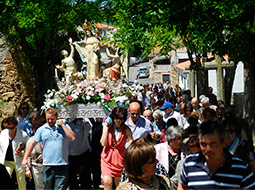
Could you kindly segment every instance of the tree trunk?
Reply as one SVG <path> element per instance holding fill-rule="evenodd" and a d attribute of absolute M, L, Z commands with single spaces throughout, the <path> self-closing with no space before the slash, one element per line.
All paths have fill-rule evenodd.
<path fill-rule="evenodd" d="M 254 125 L 255 121 L 254 122 L 255 116 L 255 78 L 255 60 L 253 59 L 248 65 L 246 62 L 245 66 L 246 70 L 245 91 L 244 110 L 244 118 L 248 120 L 248 122 L 252 127 L 253 129 Z"/>
<path fill-rule="evenodd" d="M 58 56 L 52 54 L 46 52 L 51 52 L 51 51 L 48 46 L 48 50 L 45 49 L 41 55 L 41 58 L 37 58 L 34 60 L 32 61 L 36 64 L 34 64 L 34 68 L 36 80 L 36 105 L 38 109 L 40 109 L 45 99 L 44 94 L 48 92 L 46 91 L 49 89 L 56 89 L 56 82 L 54 76 L 55 76 L 54 73 L 55 64 L 57 63 L 57 60 L 56 60 L 51 59 Z"/>
<path fill-rule="evenodd" d="M 203 95 L 207 94 L 208 84 L 208 71 L 204 69 L 200 69 L 196 71 L 197 75 L 197 93 L 198 97 L 203 94 Z"/>
<path fill-rule="evenodd" d="M 224 79 L 225 85 L 225 105 L 229 105 L 231 104 L 231 100 L 233 85 L 235 76 L 236 68 L 236 63 L 235 66 L 232 68 L 226 68 L 225 71 L 225 81 Z"/>

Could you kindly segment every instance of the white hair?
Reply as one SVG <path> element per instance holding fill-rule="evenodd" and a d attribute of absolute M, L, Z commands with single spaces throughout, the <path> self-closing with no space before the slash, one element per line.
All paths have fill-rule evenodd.
<path fill-rule="evenodd" d="M 165 137 L 168 143 L 171 138 L 172 140 L 176 138 L 178 136 L 182 136 L 183 130 L 180 126 L 170 126 L 166 129 L 165 136 Z"/>
<path fill-rule="evenodd" d="M 158 109 L 154 111 L 152 115 L 153 117 L 153 118 L 157 116 L 163 117 L 163 112 L 160 110 Z"/>
<path fill-rule="evenodd" d="M 201 103 L 205 104 L 209 104 L 210 102 L 209 98 L 208 97 L 204 97 L 201 101 Z"/>
<path fill-rule="evenodd" d="M 199 98 L 199 102 L 201 102 L 204 97 L 207 97 L 204 95 L 200 95 Z"/>

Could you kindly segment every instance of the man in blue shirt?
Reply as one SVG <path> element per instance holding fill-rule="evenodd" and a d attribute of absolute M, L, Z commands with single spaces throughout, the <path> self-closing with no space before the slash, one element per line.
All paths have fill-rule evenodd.
<path fill-rule="evenodd" d="M 58 119 L 56 110 L 53 108 L 49 108 L 46 112 L 46 119 L 47 123 L 42 126 L 37 130 L 35 135 L 34 135 L 33 139 L 27 148 L 22 162 L 22 166 L 26 168 L 28 157 L 36 144 L 41 141 L 43 145 L 43 165 L 44 181 L 45 189 L 67 189 L 68 171 L 68 157 L 69 153 L 68 148 L 68 141 L 75 141 L 75 133 L 71 130 L 69 126 L 65 124 L 63 120 L 56 120 Z"/>
<path fill-rule="evenodd" d="M 242 160 L 238 158 L 231 155 L 228 151 L 224 149 L 225 145 L 224 141 L 225 137 L 224 133 L 223 128 L 218 122 L 214 121 L 209 121 L 201 124 L 199 131 L 199 140 L 201 152 L 196 154 L 193 154 L 186 158 L 184 162 L 179 184 L 177 190 L 186 189 L 251 189 L 255 189 L 255 178 L 251 170 L 246 163 Z"/>
<path fill-rule="evenodd" d="M 145 138 L 150 134 L 153 139 L 157 138 L 158 137 L 157 130 L 159 133 L 159 129 L 155 130 L 156 131 L 152 130 L 153 128 L 153 127 L 150 121 L 142 116 L 141 115 L 141 107 L 139 103 L 137 102 L 134 102 L 130 103 L 128 111 L 129 111 L 129 115 L 127 121 L 124 123 L 131 129 L 133 140 L 141 138 Z"/>

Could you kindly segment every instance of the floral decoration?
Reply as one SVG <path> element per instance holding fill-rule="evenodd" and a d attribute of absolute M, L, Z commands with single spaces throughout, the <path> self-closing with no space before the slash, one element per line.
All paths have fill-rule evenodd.
<path fill-rule="evenodd" d="M 131 95 L 140 96 L 141 86 L 134 86 L 136 85 L 129 86 L 118 81 L 114 81 L 94 80 L 90 81 L 84 80 L 85 81 L 80 81 L 67 87 L 65 87 L 59 90 L 48 90 L 46 94 L 44 95 L 45 97 L 44 105 L 42 107 L 43 111 L 51 107 L 58 107 L 60 104 L 65 106 L 67 105 L 79 103 L 90 104 L 95 104 L 103 106 L 107 111 L 111 111 L 112 108 L 119 105 L 124 106 L 129 104 L 128 96 Z"/>

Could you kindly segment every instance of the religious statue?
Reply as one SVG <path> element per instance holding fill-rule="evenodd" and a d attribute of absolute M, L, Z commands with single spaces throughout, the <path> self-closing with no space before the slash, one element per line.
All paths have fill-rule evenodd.
<path fill-rule="evenodd" d="M 108 48 L 106 48 L 106 53 L 108 57 L 112 58 L 112 61 L 114 65 L 112 67 L 105 69 L 103 73 L 103 77 L 108 78 L 112 80 L 114 79 L 119 80 L 121 77 L 121 62 L 119 54 L 119 47 L 118 47 L 115 54 L 111 54 Z"/>
<path fill-rule="evenodd" d="M 91 80 L 98 79 L 99 77 L 99 63 L 100 51 L 99 53 L 100 48 L 100 44 L 99 39 L 94 36 L 89 28 L 91 27 L 89 23 L 85 19 L 85 23 L 83 25 L 84 30 L 85 28 L 85 32 L 86 36 L 84 40 L 79 42 L 75 42 L 74 44 L 78 52 L 84 57 L 87 64 L 86 78 L 87 80 Z"/>
<path fill-rule="evenodd" d="M 68 52 L 66 50 L 62 50 L 61 53 L 64 58 L 63 58 L 61 62 L 61 67 L 60 65 L 56 65 L 56 68 L 60 70 L 62 72 L 64 72 L 65 80 L 65 84 L 66 86 L 70 85 L 75 77 L 77 77 L 77 71 L 75 62 L 73 58 L 74 54 L 74 48 L 72 42 L 72 38 L 69 38 L 69 44 L 71 48 L 71 51 L 69 56 L 68 57 Z"/>
<path fill-rule="evenodd" d="M 124 75 L 126 80 L 128 81 L 129 79 L 129 62 L 130 64 L 129 59 L 129 54 L 127 50 L 124 50 L 122 53 L 120 60 L 121 62 L 123 72 L 123 76 Z"/>

